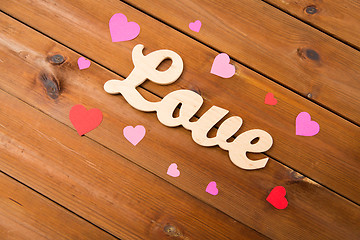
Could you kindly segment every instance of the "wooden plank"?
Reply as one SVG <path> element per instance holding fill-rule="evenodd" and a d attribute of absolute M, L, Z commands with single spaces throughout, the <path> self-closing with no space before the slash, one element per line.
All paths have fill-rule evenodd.
<path fill-rule="evenodd" d="M 232 79 L 224 80 L 209 73 L 213 59 L 218 53 L 188 38 L 168 27 L 118 1 L 86 1 L 80 0 L 75 2 L 62 0 L 56 3 L 45 3 L 41 1 L 34 1 L 27 7 L 20 3 L 16 5 L 13 1 L 5 6 L 0 4 L 1 8 L 32 25 L 38 29 L 65 43 L 118 73 L 127 76 L 133 67 L 131 59 L 131 50 L 137 43 L 142 43 L 147 47 L 146 52 L 162 49 L 170 49 L 180 54 L 184 60 L 185 70 L 180 80 L 173 84 L 165 87 L 146 82 L 144 87 L 161 96 L 176 89 L 191 89 L 200 93 L 205 99 L 204 107 L 200 114 L 211 105 L 216 105 L 230 110 L 231 114 L 243 117 L 245 123 L 242 130 L 260 128 L 269 132 L 274 137 L 274 145 L 267 154 L 360 204 L 360 164 L 358 160 L 360 153 L 360 147 L 357 140 L 360 134 L 360 129 L 346 121 L 257 74 L 239 64 L 235 63 L 236 73 Z M 108 29 L 108 21 L 114 13 L 120 11 L 129 17 L 129 21 L 137 21 L 142 27 L 141 34 L 133 41 L 118 43 L 112 43 Z M 319 122 L 321 127 L 320 133 L 315 137 L 303 137 L 295 136 L 295 121 L 297 114 L 304 111 L 309 112 L 315 121 Z M 274 107 L 264 104 L 264 98 L 267 92 L 273 92 L 280 103 Z M 357 85 L 347 81 L 345 85 L 356 93 Z M 38 50 L 46 54 L 43 49 L 34 47 Z M 349 72 L 353 76 L 354 72 L 350 68 Z M 113 149 L 119 149 L 115 144 Z M 337 97 L 334 94 L 328 97 Z M 59 72 L 60 77 L 64 73 Z M 86 27 L 91 24 L 91 28 Z"/>
<path fill-rule="evenodd" d="M 267 238 L 230 217 L 191 196 L 145 170 L 139 167 L 86 137 L 80 138 L 76 132 L 18 99 L 0 90 L 1 111 L 0 120 L 0 169 L 81 216 L 122 239 L 168 239 L 173 236 L 182 239 L 267 239 Z M 52 218 L 48 216 L 45 208 L 41 207 L 42 213 L 38 215 L 38 221 L 51 222 Z M 88 240 L 92 233 L 95 239 L 107 239 L 102 237 L 96 238 L 94 233 L 88 228 L 88 234 L 84 235 Z M 34 201 L 33 209 L 28 211 L 36 211 L 36 207 L 40 207 Z M 9 214 L 16 214 L 12 208 Z M 22 199 L 14 198 L 22 203 Z M 68 225 L 72 228 L 78 225 Z M 59 218 L 59 214 L 52 216 Z M 53 107 L 58 108 L 57 103 Z M 10 228 L 8 222 L 6 228 Z M 68 227 L 64 227 L 64 233 Z"/>
<path fill-rule="evenodd" d="M 58 205 L 17 182 L 4 174 L 0 172 L 0 183 L 1 187 L 0 196 L 0 235 L 2 240 L 13 239 L 98 239 L 117 239 L 107 233 L 66 210 Z"/>
<path fill-rule="evenodd" d="M 289 0 L 263 0 L 275 6 L 292 15 L 297 17 L 306 22 L 350 44 L 358 49 L 360 48 L 360 2 L 356 0 L 335 0 L 327 1 L 305 0 L 301 1 Z"/>
<path fill-rule="evenodd" d="M 360 53 L 356 50 L 309 26 L 297 20 L 259 0 L 230 0 L 226 1 L 190 0 L 172 1 L 160 0 L 155 4 L 146 0 L 125 0 L 143 11 L 152 15 L 209 45 L 226 53 L 237 60 L 292 89 L 304 96 L 310 96 L 314 100 L 355 122 L 360 125 L 360 84 L 358 80 L 360 76 Z M 187 24 L 198 19 L 202 21 L 201 31 L 197 33 L 190 30 Z M 349 31 L 356 31 L 353 27 Z M 16 16 L 25 19 L 17 14 Z"/>
<path fill-rule="evenodd" d="M 76 63 L 78 55 L 6 17 L 1 16 L 1 25 L 6 27 L 1 30 L 0 53 L 4 58 L 0 66 L 0 88 L 26 102 L 68 126 L 72 126 L 67 114 L 74 104 L 82 104 L 89 108 L 100 108 L 104 115 L 104 120 L 98 128 L 86 135 L 171 183 L 269 237 L 279 239 L 298 238 L 305 235 L 310 239 L 345 237 L 350 239 L 359 234 L 358 221 L 360 211 L 359 206 L 341 197 L 313 181 L 273 160 L 264 169 L 256 171 L 245 171 L 236 167 L 229 161 L 227 153 L 217 148 L 203 148 L 194 143 L 187 131 L 181 128 L 166 128 L 158 122 L 154 114 L 144 113 L 134 109 L 121 97 L 110 95 L 104 92 L 103 85 L 107 80 L 120 77 L 93 63 L 89 69 L 79 71 Z M 121 222 L 118 212 L 125 211 L 104 204 L 106 198 L 117 207 L 119 205 L 132 213 L 135 206 L 155 219 L 160 219 L 167 223 L 167 216 L 157 217 L 160 212 L 172 205 L 190 207 L 189 211 L 179 211 L 186 215 L 192 213 L 194 217 L 215 229 L 223 229 L 224 233 L 233 234 L 228 238 L 235 239 L 232 226 L 224 227 L 220 224 L 223 215 L 218 216 L 211 210 L 196 202 L 190 204 L 187 195 L 177 195 L 177 189 L 138 172 L 131 174 L 135 170 L 122 166 L 127 164 L 117 157 L 84 138 L 77 137 L 75 131 L 71 131 L 55 123 L 47 123 L 35 113 L 22 110 L 15 111 L 17 107 L 9 106 L 4 121 L 10 116 L 20 116 L 7 122 L 14 128 L 6 130 L 6 134 L 16 134 L 11 155 L 16 153 L 17 146 L 26 146 L 28 155 L 17 161 L 15 157 L 0 167 L 15 176 L 25 178 L 23 182 L 33 182 L 26 173 L 37 171 L 35 177 L 41 177 L 45 173 L 55 173 L 56 177 L 41 179 L 30 185 L 37 185 L 39 191 L 47 193 L 53 199 L 72 209 L 108 230 L 111 226 L 95 213 L 88 213 L 88 208 L 84 209 L 78 200 L 88 199 L 87 204 L 101 208 L 101 214 L 113 217 L 115 222 Z M 290 204 L 288 208 L 282 211 L 277 210 L 265 201 L 271 189 L 279 185 L 285 186 Z M 147 130 L 145 138 L 134 148 L 121 134 L 125 126 L 143 124 Z M 47 96 L 40 79 L 44 74 L 49 78 L 59 80 L 62 89 L 59 97 L 54 100 Z M 177 163 L 182 175 L 176 179 L 166 175 L 167 167 L 173 162 Z M 206 185 L 215 179 L 219 188 L 219 195 L 215 197 L 205 192 Z M 47 59 L 54 54 L 61 54 L 66 60 L 62 65 L 51 65 Z M 152 204 L 155 199 L 141 198 L 145 194 L 153 194 L 157 201 L 150 208 L 138 206 L 137 202 Z M 45 180 L 51 182 L 51 186 L 62 186 L 63 194 L 57 194 L 59 190 L 47 189 L 42 185 Z M 196 231 L 202 229 L 195 220 L 180 224 Z M 31 154 L 38 152 L 42 149 L 37 165 L 32 167 Z M 151 101 L 160 100 L 142 89 L 141 94 Z M 55 143 L 65 146 L 52 152 Z M 143 230 L 130 222 L 126 227 Z M 28 125 L 32 126 L 28 131 L 22 130 Z M 124 222 L 135 218 L 126 216 Z M 130 199 L 122 199 L 130 192 Z M 134 183 L 132 179 L 139 179 L 140 183 Z M 120 205 L 128 203 L 131 207 Z"/>

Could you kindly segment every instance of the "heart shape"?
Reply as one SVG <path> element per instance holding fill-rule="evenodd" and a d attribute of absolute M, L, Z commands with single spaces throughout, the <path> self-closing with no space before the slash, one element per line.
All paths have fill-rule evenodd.
<path fill-rule="evenodd" d="M 276 105 L 277 103 L 277 99 L 275 98 L 274 97 L 273 93 L 267 93 L 266 97 L 265 98 L 265 104 L 272 105 Z"/>
<path fill-rule="evenodd" d="M 140 125 L 137 125 L 135 128 L 131 126 L 128 126 L 123 129 L 123 133 L 125 138 L 131 143 L 135 146 L 144 138 L 145 134 L 146 131 L 144 126 Z"/>
<path fill-rule="evenodd" d="M 191 22 L 189 25 L 189 27 L 192 31 L 199 32 L 202 24 L 200 20 L 196 20 L 195 22 Z"/>
<path fill-rule="evenodd" d="M 216 184 L 216 183 L 217 182 L 213 181 L 209 183 L 206 188 L 206 192 L 207 192 L 212 195 L 216 195 L 218 194 L 218 190 Z"/>
<path fill-rule="evenodd" d="M 276 208 L 279 209 L 284 209 L 288 206 L 288 202 L 286 198 L 285 199 L 286 192 L 285 188 L 282 186 L 278 186 L 272 189 L 272 190 L 266 199 L 266 200 Z"/>
<path fill-rule="evenodd" d="M 309 113 L 305 112 L 300 112 L 296 118 L 296 135 L 305 136 L 313 136 L 317 134 L 319 132 L 320 128 L 319 124 L 315 121 L 311 121 L 311 117 Z"/>
<path fill-rule="evenodd" d="M 111 34 L 112 42 L 116 42 L 132 40 L 138 36 L 140 32 L 140 26 L 135 22 L 129 22 L 128 23 L 127 18 L 124 14 L 118 13 L 112 16 L 109 22 L 110 34 Z"/>
<path fill-rule="evenodd" d="M 172 163 L 169 167 L 167 171 L 167 174 L 170 176 L 174 177 L 178 177 L 180 175 L 180 171 L 176 168 L 178 167 L 176 163 Z"/>
<path fill-rule="evenodd" d="M 78 66 L 80 70 L 85 69 L 90 67 L 91 62 L 83 57 L 80 57 L 77 62 L 78 64 Z"/>
<path fill-rule="evenodd" d="M 99 126 L 102 120 L 103 116 L 102 112 L 98 109 L 95 108 L 88 110 L 82 105 L 76 105 L 71 108 L 69 115 L 70 120 L 78 133 L 81 136 L 89 132 Z"/>
<path fill-rule="evenodd" d="M 230 60 L 229 56 L 225 53 L 221 53 L 215 57 L 211 70 L 211 73 L 224 78 L 228 78 L 232 77 L 235 73 L 235 66 L 231 64 L 230 65 Z"/>

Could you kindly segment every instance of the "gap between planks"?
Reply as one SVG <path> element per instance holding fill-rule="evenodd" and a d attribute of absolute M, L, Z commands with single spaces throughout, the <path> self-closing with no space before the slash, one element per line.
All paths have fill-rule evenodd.
<path fill-rule="evenodd" d="M 353 192 L 352 188 L 349 188 L 349 183 L 353 182 L 352 181 L 344 175 L 342 174 L 344 170 L 349 173 L 353 171 L 353 169 L 347 167 L 343 170 L 342 166 L 338 166 L 340 163 L 339 157 L 336 159 L 331 157 L 331 154 L 327 154 L 325 151 L 324 154 L 330 157 L 330 159 L 336 160 L 335 161 L 335 165 L 336 164 L 335 168 L 331 166 L 333 165 L 328 165 L 324 159 L 318 154 L 316 154 L 318 158 L 314 158 L 314 160 L 318 159 L 320 160 L 316 163 L 320 163 L 320 166 L 324 167 L 326 173 L 326 169 L 333 172 L 329 172 L 331 177 L 333 175 L 340 179 L 340 183 L 338 185 L 338 182 L 333 180 L 329 179 L 328 175 L 322 173 L 324 169 L 319 169 L 321 168 L 317 167 L 317 172 L 308 168 L 309 165 L 305 165 L 298 161 L 295 162 L 289 159 L 289 165 L 292 166 L 299 166 L 294 168 L 300 168 L 304 167 L 304 172 L 308 175 L 314 176 L 319 181 L 325 183 L 323 184 L 327 184 L 326 180 L 327 181 L 330 182 L 328 186 L 335 186 L 332 188 L 337 190 L 335 191 L 343 192 L 341 188 L 339 188 L 335 187 L 339 185 L 343 185 L 344 189 L 349 191 L 349 195 L 357 194 L 357 192 Z M 357 131 L 358 129 L 357 127 L 336 115 L 324 109 L 310 101 L 306 101 L 305 99 L 301 98 L 292 92 L 287 89 L 280 86 L 258 74 L 250 70 L 235 62 L 234 64 L 238 66 L 248 73 L 249 74 L 245 74 L 245 77 L 250 77 L 250 79 L 253 77 L 258 80 L 266 80 L 268 84 L 274 87 L 275 87 L 276 91 L 281 92 L 287 93 L 283 95 L 286 98 L 288 94 L 290 94 L 292 98 L 289 99 L 295 100 L 293 98 L 297 100 L 302 102 L 302 105 L 306 105 L 310 107 L 314 107 L 317 111 L 321 111 L 321 113 L 325 114 L 332 119 L 336 120 L 335 122 L 326 120 L 325 122 L 329 123 L 333 128 L 334 129 L 338 129 L 333 125 L 336 125 L 332 123 L 346 124 L 347 126 L 352 128 Z M 129 7 L 125 4 L 123 2 L 111 0 L 112 1 L 108 0 L 109 3 L 117 4 L 117 3 L 121 5 L 119 6 L 128 10 L 125 11 L 129 11 L 136 15 L 141 19 L 144 17 L 153 24 L 157 24 L 162 27 L 165 32 L 169 31 L 170 32 L 174 34 L 177 34 L 178 37 L 183 37 L 180 39 L 186 40 L 190 43 L 193 43 L 197 45 L 197 46 L 201 46 L 205 51 L 211 51 L 213 55 L 217 54 L 212 50 L 203 45 L 198 42 L 194 41 L 191 39 L 171 28 L 166 25 L 160 23 L 145 14 L 142 13 L 131 7 Z M 287 148 L 287 144 L 281 143 L 281 145 L 285 150 L 283 151 L 278 148 L 276 150 L 274 147 L 274 154 L 279 152 L 280 156 L 279 155 L 278 159 L 282 159 L 283 156 L 284 158 L 283 162 L 288 162 L 287 160 L 286 160 L 289 155 L 284 155 L 284 151 L 289 153 L 291 152 L 292 154 L 292 149 Z M 132 66 L 131 61 L 123 62 L 124 65 L 125 63 L 126 68 L 122 67 L 122 70 L 118 70 L 123 74 L 121 75 L 127 75 L 127 71 L 132 68 Z M 305 146 L 306 152 L 307 154 L 300 153 L 308 162 L 306 163 L 311 164 L 312 162 L 308 157 L 312 147 L 310 146 Z M 343 151 L 338 147 L 335 146 L 337 146 L 344 145 L 339 143 L 339 145 L 335 145 L 334 152 L 338 156 L 347 155 L 346 153 L 342 154 Z M 90 55 L 99 60 L 97 61 L 103 62 L 102 59 L 96 57 L 96 55 L 93 56 L 94 52 L 95 54 L 97 53 L 92 51 L 88 52 L 88 49 L 85 48 L 85 52 Z M 184 81 L 187 88 L 192 88 L 191 82 L 189 82 L 190 78 L 183 78 Z M 298 112 L 303 110 L 305 108 L 297 108 L 297 112 L 293 112 L 291 113 L 295 116 L 291 120 L 287 119 L 288 121 L 286 123 L 292 122 L 295 117 Z M 54 28 L 56 22 L 60 22 L 63 20 L 60 18 L 56 20 L 58 21 L 52 22 L 53 18 L 48 18 L 48 20 Z M 331 145 L 326 144 L 327 140 L 323 138 L 320 139 L 322 139 L 320 143 L 321 143 L 326 147 L 331 148 Z M 156 49 L 162 49 L 164 45 L 168 46 L 165 42 L 162 44 L 156 44 L 155 42 Z M 104 28 L 103 30 L 106 31 L 106 25 L 107 19 L 103 18 L 101 22 Z M 102 63 L 107 66 L 112 67 L 112 69 L 118 69 L 112 65 L 111 62 L 104 61 L 107 63 Z M 59 40 L 63 41 L 72 46 L 72 40 L 71 38 L 69 39 Z M 325 134 L 331 133 L 330 134 L 335 137 L 331 139 L 336 139 L 336 136 L 332 134 L 334 132 L 332 130 L 328 128 L 329 131 L 325 131 Z M 68 2 L 68 0 L 62 0 L 65 2 L 63 3 L 68 3 L 70 8 L 67 10 L 70 10 L 73 5 L 72 3 Z M 39 29 L 43 30 L 43 31 L 47 32 L 47 28 L 42 26 L 37 25 Z M 30 14 L 30 19 L 29 17 L 27 20 L 23 20 L 31 24 L 32 24 L 32 19 Z M 330 39 L 335 43 L 339 45 L 344 45 L 339 43 L 331 38 L 325 35 L 323 35 Z M 293 134 L 291 135 L 288 134 L 287 136 L 292 137 L 292 142 L 295 143 L 295 139 Z M 60 39 L 64 39 L 60 35 L 56 35 L 56 33 L 54 38 Z M 159 92 L 160 97 L 166 95 L 159 89 L 158 89 L 160 93 Z M 197 74 L 197 70 L 193 69 L 192 70 L 191 74 Z M 351 155 L 350 161 L 352 161 L 356 158 L 354 154 L 352 157 Z M 177 83 L 175 86 L 178 87 L 182 88 L 181 84 Z M 53 11 L 44 11 L 49 14 L 50 12 L 52 16 Z M 79 47 L 75 47 L 76 45 L 72 47 L 77 48 L 84 49 L 79 45 L 77 45 Z M 341 179 L 349 179 L 349 181 L 341 181 Z M 214 94 L 214 88 L 210 88 L 209 90 L 211 90 Z M 169 90 L 170 89 L 174 88 L 174 85 L 173 86 L 169 86 Z M 323 151 L 318 148 L 314 147 L 316 151 L 318 150 Z M 145 21 L 142 23 L 146 26 L 148 26 Z M 207 70 L 206 72 L 202 71 L 202 73 L 206 73 L 210 75 Z M 298 140 L 300 140 L 304 143 L 303 139 L 298 138 Z M 352 138 L 351 142 L 354 146 L 354 142 Z M 79 11 L 81 12 L 76 14 L 83 14 L 84 12 Z M 107 43 L 110 47 L 111 42 L 107 42 Z M 36 19 L 33 21 L 38 22 L 39 19 Z M 172 46 L 179 50 L 180 52 L 181 50 L 177 48 L 176 47 L 176 46 Z M 263 3 L 261 3 L 265 6 L 267 6 L 267 4 Z M 209 98 L 209 102 L 212 102 L 211 98 Z M 350 166 L 356 162 L 351 162 Z M 97 9 L 102 6 L 100 4 L 97 8 Z M 12 14 L 17 15 L 16 11 Z M 22 19 L 20 14 L 20 16 L 16 16 L 21 19 Z M 105 9 L 110 10 L 108 9 L 105 4 Z M 297 157 L 298 160 L 301 160 L 301 158 Z M 287 17 L 288 19 L 292 19 L 291 17 Z M 289 106 L 286 110 L 290 110 Z M 72 33 L 76 36 L 77 36 L 76 33 Z M 106 54 L 104 55 L 109 57 L 111 57 Z M 346 137 L 346 140 L 351 140 Z M 317 164 L 314 164 L 316 169 Z M 338 176 L 339 171 L 341 176 Z M 251 127 L 255 129 L 256 126 Z M 30 11 L 31 14 L 35 13 Z M 144 38 L 143 41 L 147 42 Z M 338 144 L 333 141 L 331 142 L 337 144 Z M 347 141 L 342 141 L 342 143 L 346 142 Z M 360 150 L 360 149 L 356 148 L 357 150 L 355 151 Z M 320 179 L 323 178 L 324 182 Z M 39 0 L 39 3 L 43 1 Z M 252 75 L 256 75 L 256 77 L 254 76 L 250 76 Z M 150 90 L 153 87 L 149 87 Z M 317 117 L 321 117 L 320 113 L 319 116 Z M 50 35 L 52 35 L 50 30 Z M 352 51 L 357 52 L 357 51 L 352 50 Z M 344 137 L 345 135 L 340 135 Z M 351 154 L 353 152 L 350 152 L 350 156 Z M 356 186 L 357 188 L 356 184 L 352 184 Z M 212 75 L 213 79 L 215 78 Z M 354 180 L 357 182 L 357 179 Z M 84 1 L 84 3 L 86 2 L 88 1 Z M 155 86 L 155 90 L 156 92 L 156 88 Z M 281 15 L 280 11 L 279 14 Z M 99 45 L 94 44 L 97 46 Z M 129 47 L 128 52 L 130 49 Z M 269 9 L 271 9 L 270 6 Z M 296 22 L 296 20 L 293 21 Z M 211 59 L 208 60 L 211 61 Z M 213 97 L 216 98 L 216 96 Z M 235 109 L 237 109 L 236 106 Z M 280 130 L 282 130 L 281 127 Z M 354 177 L 356 177 L 355 174 Z M 131 0 L 126 0 L 129 1 Z M 57 16 L 56 14 L 55 17 Z M 313 28 L 308 28 L 311 29 Z M 173 49 L 172 47 L 170 48 Z M 190 65 L 189 68 L 191 67 Z M 280 132 L 283 133 L 285 132 Z"/>
<path fill-rule="evenodd" d="M 0 10 L 0 12 L 31 29 L 50 39 L 55 42 L 76 53 L 90 60 L 94 63 L 100 66 L 106 70 L 124 79 L 127 78 L 123 76 L 105 66 L 89 57 L 59 41 L 51 37 L 39 30 L 29 25 L 7 13 Z M 234 219 L 234 218 L 217 208 L 207 203 L 193 195 L 187 192 L 163 178 L 159 176 L 135 162 L 119 153 L 116 152 L 108 147 L 89 137 L 85 135 L 85 137 L 102 146 L 114 153 L 124 158 L 137 166 L 158 177 L 166 181 L 166 182 L 206 204 L 220 211 L 231 218 Z M 354 204 L 360 207 L 360 204 L 357 204 L 356 202 L 332 189 L 322 184 L 298 170 L 285 164 L 276 158 L 272 157 L 272 156 L 265 152 L 263 154 L 282 165 L 291 170 L 307 178 L 317 184 Z M 213 48 L 198 40 L 188 35 L 182 31 L 145 12 L 133 6 L 122 0 L 126 4 L 151 17 L 160 22 L 173 28 L 177 31 L 202 44 L 220 53 L 217 49 Z M 6 91 L 2 88 L 1 90 L 23 102 L 35 109 L 55 120 L 70 128 L 70 127 L 44 112 L 40 109 L 28 103 Z M 163 99 L 159 95 L 147 89 L 140 85 L 139 87 L 149 93 L 161 99 Z M 300 94 L 290 89 L 285 86 L 282 87 L 290 90 L 300 96 L 310 101 L 309 99 L 304 97 Z M 252 69 L 252 68 L 240 63 L 246 67 L 258 73 L 257 71 Z M 260 73 L 259 74 L 271 80 L 272 79 Z M 356 125 L 357 124 L 343 117 L 346 120 Z M 194 116 L 197 120 L 200 117 L 196 115 Z M 219 129 L 216 125 L 214 129 Z M 251 227 L 243 223 L 245 225 L 252 229 Z M 232 139 L 236 138 L 233 135 Z M 277 83 L 274 79 L 273 81 Z M 279 85 L 283 85 L 279 83 Z"/>
<path fill-rule="evenodd" d="M 172 183 L 142 166 L 123 155 L 115 151 L 103 144 L 85 135 L 81 138 L 86 138 L 95 143 L 101 146 L 107 150 L 117 155 L 133 164 L 154 176 L 164 181 L 168 184 L 176 188 L 201 202 L 201 203 L 206 205 L 221 212 L 221 213 L 235 221 L 240 223 L 252 230 L 265 237 L 271 239 L 270 237 L 248 225 L 224 212 L 220 209 L 208 203 L 192 194 L 173 184 Z M 53 202 L 59 206 L 72 213 L 96 227 L 105 232 L 109 234 L 117 239 L 121 239 L 92 222 L 81 216 L 64 206 L 52 199 L 41 193 L 29 186 L 19 180 L 4 172 L 0 169 L 0 173 L 2 173 L 40 195 Z M 33 105 L 32 105 L 16 96 L 8 92 L 3 89 L 0 89 L 2 91 L 12 97 L 13 97 L 50 118 L 70 129 L 74 131 L 75 134 L 77 134 L 75 129 L 74 129 L 45 112 Z M 143 90 L 147 91 L 146 89 Z M 342 195 L 337 194 L 340 196 Z"/>
<path fill-rule="evenodd" d="M 260 0 L 267 4 L 292 17 L 300 21 L 325 34 L 348 46 L 354 49 L 355 50 L 360 51 L 360 48 L 350 42 L 347 41 L 339 37 L 338 37 L 325 29 L 321 27 L 311 23 L 310 21 L 303 20 L 303 19 L 279 7 L 267 0 Z"/>
<path fill-rule="evenodd" d="M 71 126 L 72 125 L 67 125 L 68 127 L 72 129 Z M 43 36 L 42 34 L 41 36 Z M 336 195 L 336 194 L 335 193 L 335 195 Z"/>
<path fill-rule="evenodd" d="M 231 59 L 235 62 L 266 78 L 280 86 L 288 90 L 304 99 L 311 102 L 332 113 L 353 124 L 356 126 L 360 127 L 360 123 L 358 123 L 333 109 L 328 107 L 321 103 L 300 93 L 294 89 L 280 82 L 266 74 L 261 71 L 254 68 L 229 54 L 228 54 Z M 221 51 L 215 47 L 207 44 L 204 42 L 188 34 L 175 26 L 170 24 L 143 10 L 129 3 L 125 0 L 119 0 L 122 2 L 132 8 L 142 13 L 171 28 L 193 40 L 213 50 L 218 53 L 221 53 Z M 103 67 L 109 71 L 125 78 L 125 77 L 117 73 L 105 66 L 96 61 L 91 58 L 89 58 L 78 51 L 62 43 L 39 30 L 31 26 L 11 15 L 5 12 L 0 9 L 0 12 L 10 17 L 32 29 L 38 32 L 56 42 L 81 55 Z M 316 28 L 304 21 L 274 6 L 265 1 L 263 1 L 267 4 L 306 24 L 332 37 L 342 43 L 349 45 L 341 41 L 328 33 Z M 138 86 L 146 90 L 154 95 L 159 97 L 159 95 L 146 89 L 141 86 Z"/>
<path fill-rule="evenodd" d="M 266 74 L 261 71 L 254 68 L 229 54 L 228 54 L 231 59 L 258 74 L 268 79 L 282 87 L 309 101 L 314 103 L 326 110 L 334 114 L 355 125 L 360 127 L 360 123 L 358 123 L 342 114 L 336 111 L 331 108 L 326 106 L 311 98 L 306 97 L 294 89 L 280 82 Z M 163 24 L 168 26 L 177 31 L 197 42 L 219 53 L 221 53 L 220 49 L 206 43 L 188 34 L 175 26 L 170 24 L 151 14 L 131 4 L 125 0 L 120 1 L 131 7 Z M 321 32 L 330 36 L 342 43 L 351 47 L 356 50 L 360 50 L 342 41 L 328 33 L 317 28 L 298 18 L 291 15 L 272 5 L 265 1 L 263 1 L 271 6 L 304 23 L 320 31 Z"/>
<path fill-rule="evenodd" d="M 91 138 L 86 135 L 82 136 L 82 138 L 85 138 L 94 143 L 104 148 L 114 154 L 128 161 L 132 164 L 138 167 L 153 176 L 162 180 L 166 183 L 178 189 L 185 194 L 190 196 L 203 204 L 208 207 L 218 211 L 225 216 L 231 219 L 232 221 L 237 222 L 248 228 L 267 239 L 271 239 L 270 237 L 237 219 L 229 215 L 216 207 L 211 205 L 203 200 L 195 196 L 166 180 L 166 179 L 159 176 L 147 169 L 142 166 L 119 153 Z M 82 219 L 101 230 L 117 239 L 121 239 L 113 234 L 80 215 L 38 191 L 26 184 L 15 178 L 7 173 L 0 170 L 0 172 L 7 176 L 36 193 L 40 195 L 66 210 L 78 217 Z M 53 117 L 40 109 L 17 97 L 3 89 L 0 89 L 0 91 L 30 107 L 39 112 L 45 116 L 55 121 L 74 132 L 74 134 L 77 134 L 75 129 L 74 129 L 62 122 Z"/>
<path fill-rule="evenodd" d="M 360 51 L 360 47 L 359 47 L 352 43 L 343 39 L 340 37 L 338 37 L 334 34 L 324 28 L 321 27 L 314 24 L 309 21 L 305 20 L 300 17 L 296 16 L 296 15 L 291 13 L 291 12 L 281 8 L 272 3 L 268 0 L 260 0 L 267 4 L 292 17 L 314 28 L 323 33 L 352 48 L 355 50 L 356 50 Z"/>
<path fill-rule="evenodd" d="M 1 170 L 0 169 L 0 174 L 3 174 L 8 177 L 15 181 L 21 185 L 29 189 L 36 194 L 50 201 L 76 217 L 77 217 L 83 220 L 97 228 L 115 238 L 121 240 L 121 239 L 104 229 L 92 222 L 85 218 L 62 205 L 50 198 L 40 192 L 39 192 L 28 185 L 22 182 L 5 172 Z M 12 95 L 3 90 L 0 90 L 11 96 L 23 102 L 23 101 L 15 96 Z M 10 198 L 10 200 L 11 200 L 18 204 L 22 206 L 21 204 L 14 200 Z M 31 107 L 35 108 L 32 106 L 31 106 Z"/>

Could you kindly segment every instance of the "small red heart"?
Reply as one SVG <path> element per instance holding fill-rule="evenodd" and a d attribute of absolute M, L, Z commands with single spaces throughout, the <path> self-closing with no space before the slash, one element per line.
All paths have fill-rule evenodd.
<path fill-rule="evenodd" d="M 76 105 L 71 108 L 69 116 L 70 120 L 80 136 L 85 134 L 89 132 L 99 126 L 101 122 L 103 117 L 102 112 L 98 109 L 95 108 L 88 110 L 83 106 L 81 105 Z"/>
<path fill-rule="evenodd" d="M 266 199 L 268 202 L 272 204 L 275 208 L 280 209 L 284 209 L 287 207 L 288 203 L 287 199 L 285 198 L 286 192 L 285 188 L 282 186 L 278 186 L 272 189 L 272 190 Z"/>
<path fill-rule="evenodd" d="M 276 105 L 277 103 L 277 99 L 275 99 L 273 94 L 271 93 L 267 93 L 266 97 L 265 98 L 265 104 L 272 105 Z"/>

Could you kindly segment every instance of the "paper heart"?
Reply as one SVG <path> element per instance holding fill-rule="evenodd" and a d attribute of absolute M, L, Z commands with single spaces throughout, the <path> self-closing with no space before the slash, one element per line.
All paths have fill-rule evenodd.
<path fill-rule="evenodd" d="M 110 34 L 111 34 L 112 42 L 116 42 L 132 40 L 138 36 L 140 32 L 140 26 L 135 22 L 129 22 L 128 23 L 127 18 L 124 14 L 118 13 L 112 16 L 109 22 Z"/>
<path fill-rule="evenodd" d="M 77 62 L 78 64 L 78 66 L 80 70 L 85 69 L 90 67 L 91 62 L 83 57 L 80 57 Z"/>
<path fill-rule="evenodd" d="M 276 208 L 279 209 L 284 209 L 287 207 L 288 203 L 287 199 L 285 198 L 286 192 L 285 188 L 282 186 L 278 186 L 272 189 L 272 190 L 266 199 L 266 200 Z"/>
<path fill-rule="evenodd" d="M 317 134 L 319 132 L 320 128 L 319 124 L 317 122 L 313 121 L 311 121 L 311 117 L 309 113 L 305 112 L 300 112 L 296 118 L 296 135 L 305 136 L 313 136 Z"/>
<path fill-rule="evenodd" d="M 232 77 L 235 73 L 235 66 L 229 63 L 230 61 L 230 60 L 229 56 L 225 53 L 221 53 L 215 57 L 211 70 L 211 73 L 224 78 L 228 78 Z"/>
<path fill-rule="evenodd" d="M 89 132 L 99 126 L 101 122 L 103 117 L 102 112 L 98 109 L 95 108 L 88 110 L 83 106 L 81 105 L 76 105 L 71 108 L 69 115 L 70 120 L 78 133 L 80 136 L 85 134 Z"/>
<path fill-rule="evenodd" d="M 176 163 L 172 163 L 169 167 L 167 171 L 167 174 L 170 176 L 174 177 L 178 177 L 180 175 L 180 171 L 176 168 L 178 167 Z"/>
<path fill-rule="evenodd" d="M 131 143 L 135 146 L 144 138 L 145 134 L 146 131 L 144 126 L 140 125 L 139 125 L 135 127 L 135 128 L 131 126 L 128 126 L 123 129 L 123 133 L 125 138 Z"/>
<path fill-rule="evenodd" d="M 191 22 L 189 25 L 189 27 L 192 31 L 199 32 L 202 24 L 200 20 L 196 20 L 195 22 Z"/>
<path fill-rule="evenodd" d="M 277 103 L 277 99 L 275 99 L 273 93 L 267 93 L 266 97 L 265 98 L 265 104 L 272 105 L 276 105 Z"/>
<path fill-rule="evenodd" d="M 218 190 L 216 184 L 216 183 L 217 182 L 213 181 L 209 183 L 206 188 L 206 192 L 207 192 L 212 195 L 216 195 L 218 194 Z"/>

